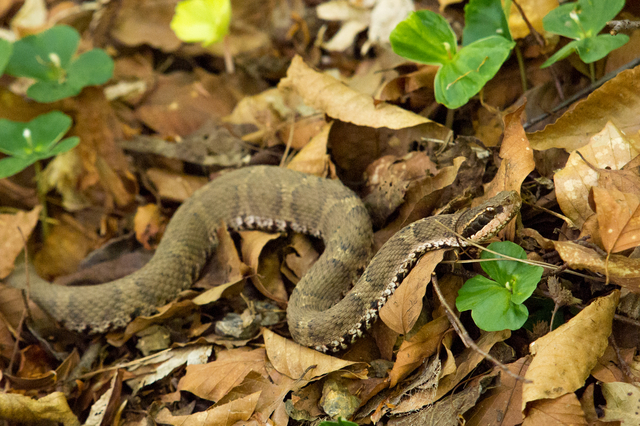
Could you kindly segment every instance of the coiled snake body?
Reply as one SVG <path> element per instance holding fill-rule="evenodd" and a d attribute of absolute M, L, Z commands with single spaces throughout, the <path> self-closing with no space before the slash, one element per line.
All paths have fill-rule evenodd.
<path fill-rule="evenodd" d="M 287 312 L 290 333 L 298 343 L 324 351 L 339 349 L 359 336 L 375 319 L 379 310 L 420 256 L 426 251 L 467 245 L 450 229 L 478 243 L 494 235 L 507 224 L 519 209 L 520 199 L 515 191 L 503 192 L 482 205 L 460 213 L 431 217 L 415 222 L 404 228 L 388 241 L 371 260 L 372 228 L 369 216 L 361 200 L 341 183 L 277 167 L 254 166 L 227 173 L 197 191 L 176 211 L 151 261 L 137 272 L 116 281 L 93 286 L 63 287 L 40 281 L 31 283 L 31 298 L 50 315 L 71 330 L 98 333 L 126 325 L 134 316 L 150 314 L 159 306 L 176 297 L 179 292 L 190 287 L 217 246 L 216 230 L 223 222 L 233 229 L 293 230 L 321 237 L 325 245 L 325 251 L 297 285 L 291 296 Z M 355 274 L 366 267 L 358 280 Z"/>

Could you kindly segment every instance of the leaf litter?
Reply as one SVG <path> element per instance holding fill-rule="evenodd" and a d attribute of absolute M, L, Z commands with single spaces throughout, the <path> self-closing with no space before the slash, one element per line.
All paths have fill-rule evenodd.
<path fill-rule="evenodd" d="M 82 49 L 111 45 L 117 71 L 107 90 L 89 87 L 76 97 L 49 105 L 26 102 L 20 93 L 1 87 L 0 117 L 23 121 L 58 108 L 74 117 L 71 134 L 81 138 L 79 147 L 45 163 L 54 232 L 43 242 L 33 230 L 38 212 L 30 169 L 0 183 L 3 278 L 14 269 L 7 282 L 26 281 L 24 261 L 15 261 L 25 245 L 17 227 L 28 241 L 30 280 L 63 276 L 95 282 L 107 276 L 82 259 L 102 245 L 90 258 L 109 261 L 109 278 L 130 273 L 162 236 L 162 228 L 176 206 L 225 168 L 254 164 L 278 164 L 320 176 L 340 179 L 366 201 L 376 225 L 376 248 L 406 224 L 431 214 L 453 212 L 509 189 L 520 190 L 525 202 L 521 215 L 503 234 L 526 248 L 530 260 L 547 260 L 547 273 L 531 303 L 531 323 L 514 332 L 481 332 L 461 315 L 477 345 L 502 361 L 511 372 L 531 381 L 523 383 L 488 363 L 475 350 L 462 347 L 429 283 L 434 270 L 449 306 L 464 280 L 450 265 L 455 259 L 438 251 L 424 257 L 385 306 L 371 334 L 337 355 L 324 355 L 290 340 L 284 315 L 289 292 L 322 250 L 322 243 L 304 236 L 246 232 L 232 236 L 221 226 L 219 252 L 196 285 L 149 317 L 139 318 L 93 345 L 86 336 L 65 336 L 30 305 L 28 321 L 20 292 L 0 287 L 0 360 L 5 393 L 0 394 L 0 417 L 14 423 L 53 421 L 65 424 L 138 424 L 151 421 L 167 424 L 224 425 L 301 424 L 344 415 L 363 424 L 458 424 L 463 415 L 466 424 L 591 424 L 608 421 L 637 425 L 638 377 L 640 263 L 637 259 L 640 180 L 638 173 L 637 67 L 618 74 L 542 129 L 523 128 L 532 111 L 551 110 L 561 99 L 543 86 L 553 85 L 553 75 L 537 68 L 545 59 L 531 38 L 522 38 L 529 78 L 536 87 L 519 100 L 517 63 L 508 61 L 482 95 L 453 113 L 453 131 L 444 125 L 446 112 L 433 101 L 434 67 L 403 63 L 385 52 L 384 41 L 395 15 L 384 12 L 385 2 L 344 2 L 273 4 L 234 2 L 228 45 L 238 66 L 235 74 L 223 73 L 222 43 L 207 48 L 180 43 L 169 27 L 176 1 L 141 3 L 129 0 L 102 7 L 93 29 L 83 34 Z M 46 2 L 36 2 L 30 22 L 27 10 L 0 9 L 0 14 L 22 32 L 47 27 Z M 549 2 L 519 1 L 537 32 Z M 573 93 L 589 83 L 577 70 L 558 68 L 580 84 L 563 88 Z M 126 232 L 134 230 L 136 244 L 103 245 Z M 456 7 L 442 0 L 441 11 L 448 20 L 459 20 Z M 616 50 L 616 57 L 637 58 L 637 43 Z M 527 31 L 512 10 L 511 27 L 524 37 Z M 459 260 L 478 257 L 473 248 Z M 70 17 L 81 10 L 67 5 Z"/>

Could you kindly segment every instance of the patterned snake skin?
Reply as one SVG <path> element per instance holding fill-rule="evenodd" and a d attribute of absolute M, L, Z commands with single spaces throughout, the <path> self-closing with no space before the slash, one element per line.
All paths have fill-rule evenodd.
<path fill-rule="evenodd" d="M 149 314 L 184 290 L 190 287 L 217 246 L 216 229 L 224 222 L 233 230 L 256 229 L 284 231 L 288 229 L 317 236 L 324 240 L 325 251 L 298 284 L 292 294 L 287 311 L 289 328 L 295 342 L 324 351 L 344 348 L 375 320 L 380 309 L 421 255 L 430 250 L 467 245 L 447 228 L 477 242 L 482 242 L 502 229 L 519 210 L 520 198 L 515 191 L 503 192 L 482 205 L 460 213 L 427 218 L 410 224 L 394 235 L 371 260 L 372 228 L 367 211 L 359 198 L 341 183 L 278 167 L 254 166 L 227 173 L 197 191 L 176 211 L 152 260 L 137 272 L 118 280 L 98 285 L 69 287 L 58 286 L 37 280 L 31 284 L 31 298 L 50 315 L 71 330 L 98 333 L 124 326 L 135 316 Z M 357 272 L 367 267 L 358 280 Z"/>

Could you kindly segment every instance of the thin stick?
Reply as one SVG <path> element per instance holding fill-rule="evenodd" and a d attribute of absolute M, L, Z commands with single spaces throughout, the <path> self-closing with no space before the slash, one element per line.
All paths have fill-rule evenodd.
<path fill-rule="evenodd" d="M 456 332 L 459 336 L 466 347 L 471 349 L 480 354 L 502 370 L 508 375 L 517 380 L 519 380 L 525 383 L 532 383 L 532 381 L 516 374 L 509 370 L 507 366 L 502 363 L 488 353 L 479 348 L 471 338 L 466 330 L 460 321 L 444 298 L 439 287 L 436 275 L 433 272 L 432 277 L 432 283 L 441 304 L 444 308 L 448 318 Z"/>

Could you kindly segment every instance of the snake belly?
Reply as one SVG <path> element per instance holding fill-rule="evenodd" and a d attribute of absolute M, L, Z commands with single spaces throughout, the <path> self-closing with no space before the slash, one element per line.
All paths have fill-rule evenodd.
<path fill-rule="evenodd" d="M 483 205 L 460 213 L 426 218 L 408 225 L 391 238 L 371 259 L 373 235 L 370 217 L 360 198 L 338 181 L 325 179 L 286 169 L 269 166 L 252 166 L 224 174 L 197 191 L 180 206 L 172 218 L 153 257 L 143 268 L 121 279 L 98 285 L 66 287 L 35 280 L 31 285 L 31 297 L 43 310 L 70 330 L 97 334 L 125 326 L 135 316 L 152 314 L 155 310 L 191 286 L 218 245 L 216 230 L 224 223 L 233 230 L 256 229 L 278 231 L 293 230 L 322 238 L 326 249 L 295 287 L 288 304 L 287 318 L 292 338 L 299 343 L 323 351 L 341 349 L 359 336 L 375 319 L 379 310 L 420 256 L 430 250 L 466 245 L 452 230 L 479 243 L 503 228 L 519 209 L 520 201 L 518 194 L 513 191 L 501 193 Z"/>

